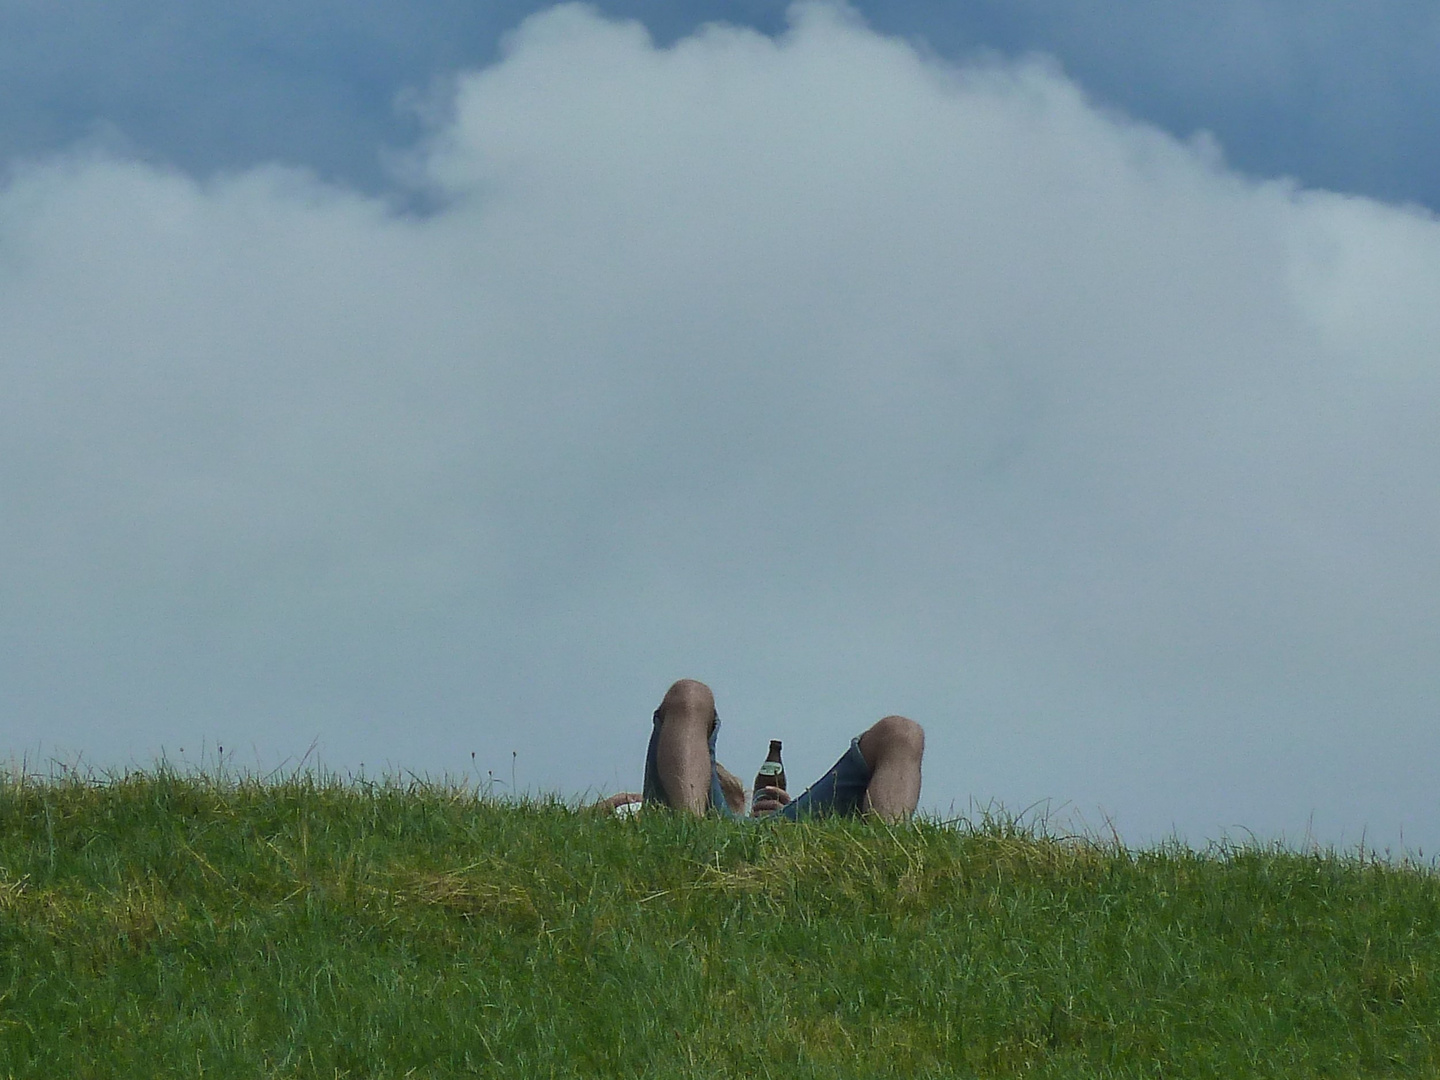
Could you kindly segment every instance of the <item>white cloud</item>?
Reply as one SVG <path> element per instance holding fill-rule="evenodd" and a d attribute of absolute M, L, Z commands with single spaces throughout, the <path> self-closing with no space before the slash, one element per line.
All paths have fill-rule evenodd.
<path fill-rule="evenodd" d="M 447 118 L 416 155 L 444 208 L 422 219 L 277 167 L 205 182 L 94 153 L 30 166 L 0 194 L 0 629 L 8 694 L 0 720 L 16 753 L 39 744 L 109 763 L 218 741 L 264 763 L 311 744 L 334 766 L 480 769 L 561 791 L 635 783 L 652 705 L 672 677 L 707 677 L 728 723 L 722 745 L 736 768 L 780 735 L 796 777 L 825 767 L 852 733 L 888 710 L 911 713 L 930 729 L 926 802 L 1068 800 L 1092 818 L 1102 805 L 1134 840 L 1180 828 L 1194 840 L 1232 826 L 1333 838 L 1438 842 L 1434 657 L 1440 645 L 1435 342 L 1440 230 L 1428 215 L 1228 174 L 1203 140 L 1187 145 L 1099 110 L 1043 62 L 951 69 L 824 6 L 808 5 L 782 39 L 713 27 L 660 51 L 638 29 L 568 6 L 527 21 L 498 65 L 460 80 Z"/>

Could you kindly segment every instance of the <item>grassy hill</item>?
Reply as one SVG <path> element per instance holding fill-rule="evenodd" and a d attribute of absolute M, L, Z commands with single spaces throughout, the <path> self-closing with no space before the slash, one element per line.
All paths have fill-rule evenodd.
<path fill-rule="evenodd" d="M 853 822 L 749 826 L 649 812 L 631 821 L 550 804 L 512 805 L 445 788 L 296 778 L 273 783 L 155 774 L 85 782 L 0 781 L 0 1077 L 852 1077 L 1001 1076 L 1058 1077 L 1440 1076 L 1440 878 L 1424 869 L 1351 857 L 1254 848 L 1129 851 L 1112 844 L 1037 837 L 1006 825 L 889 827 Z"/>

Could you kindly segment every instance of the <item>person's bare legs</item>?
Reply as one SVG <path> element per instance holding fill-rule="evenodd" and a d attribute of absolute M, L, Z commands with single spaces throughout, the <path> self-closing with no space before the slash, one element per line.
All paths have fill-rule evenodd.
<path fill-rule="evenodd" d="M 661 726 L 656 751 L 656 766 L 660 781 L 673 808 L 702 815 L 707 811 L 711 782 L 711 763 L 708 740 L 716 714 L 713 696 L 706 684 L 690 679 L 681 679 L 669 688 L 660 706 Z"/>
<path fill-rule="evenodd" d="M 864 802 L 864 811 L 887 821 L 900 821 L 912 815 L 918 803 L 921 785 L 921 764 L 924 748 L 924 732 L 919 724 L 902 716 L 888 716 L 878 722 L 859 737 L 859 748 L 871 770 L 871 775 Z"/>

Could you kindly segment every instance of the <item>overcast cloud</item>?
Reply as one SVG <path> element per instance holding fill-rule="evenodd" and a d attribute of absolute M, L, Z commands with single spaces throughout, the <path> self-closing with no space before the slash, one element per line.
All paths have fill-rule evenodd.
<path fill-rule="evenodd" d="M 861 728 L 888 711 L 910 714 L 929 730 L 924 803 L 933 810 L 1051 800 L 1138 841 L 1240 832 L 1433 848 L 1440 843 L 1436 654 L 1440 654 L 1439 433 L 1440 231 L 1430 214 L 1236 175 L 1210 139 L 1184 142 L 1094 107 L 1045 62 L 950 67 L 825 6 L 806 6 L 781 38 L 714 27 L 658 50 L 642 28 L 567 6 L 530 19 L 494 66 L 465 77 L 432 107 L 433 129 L 408 166 L 442 210 L 418 217 L 295 171 L 268 166 L 204 181 L 94 149 L 32 163 L 0 191 L 0 724 L 11 753 L 124 766 L 223 744 L 241 768 L 316 753 L 330 767 L 476 773 L 568 795 L 637 784 L 650 713 L 669 680 L 688 674 L 714 685 L 725 724 L 721 756 L 744 775 L 779 736 L 794 778 L 817 776 Z"/>

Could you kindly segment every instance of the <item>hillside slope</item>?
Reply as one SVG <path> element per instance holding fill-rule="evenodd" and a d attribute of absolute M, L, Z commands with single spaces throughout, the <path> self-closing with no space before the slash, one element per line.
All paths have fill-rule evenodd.
<path fill-rule="evenodd" d="M 758 827 L 648 812 L 630 821 L 550 803 L 515 805 L 439 787 L 300 778 L 269 782 L 158 774 L 89 781 L 0 783 L 0 1077 L 494 1077 L 1357 1076 L 1440 1076 L 1440 880 L 1431 870 L 1352 857 L 1261 849 L 1127 851 L 1112 844 L 1038 837 L 1005 825 L 889 827 L 853 822 Z"/>

